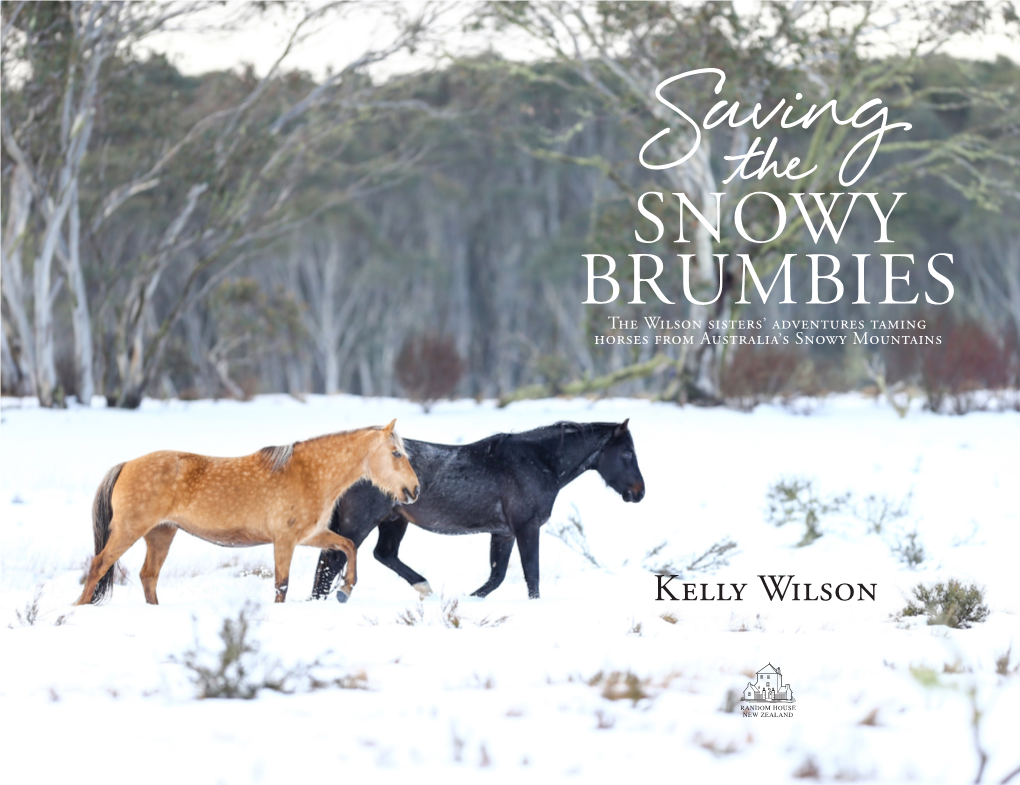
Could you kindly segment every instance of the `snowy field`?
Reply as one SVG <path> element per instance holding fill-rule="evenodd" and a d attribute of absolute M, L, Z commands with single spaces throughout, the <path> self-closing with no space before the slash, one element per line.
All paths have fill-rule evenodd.
<path fill-rule="evenodd" d="M 935 783 L 973 782 L 979 770 L 979 746 L 987 756 L 982 782 L 1000 782 L 1020 765 L 1015 711 L 1020 696 L 1020 592 L 1016 579 L 1020 540 L 1020 415 L 1013 413 L 939 417 L 916 410 L 902 420 L 886 405 L 855 396 L 830 397 L 808 417 L 770 406 L 748 414 L 627 400 L 527 402 L 502 409 L 469 401 L 441 403 L 428 416 L 408 402 L 383 399 L 266 396 L 251 402 L 147 402 L 135 413 L 99 408 L 45 411 L 18 400 L 3 400 L 0 463 L 0 692 L 4 721 L 0 757 L 5 782 L 267 783 L 433 781 L 673 781 L 714 783 L 854 780 Z M 160 606 L 146 606 L 138 579 L 145 544 L 136 544 L 121 562 L 128 574 L 106 606 L 71 608 L 92 544 L 90 510 L 96 486 L 111 465 L 160 448 L 234 456 L 336 430 L 386 423 L 394 416 L 404 437 L 455 443 L 562 420 L 617 421 L 629 417 L 648 494 L 641 504 L 626 504 L 590 472 L 561 493 L 549 526 L 580 520 L 592 561 L 546 530 L 541 537 L 542 600 L 529 602 L 516 551 L 505 583 L 484 601 L 467 596 L 487 578 L 488 536 L 442 537 L 410 527 L 400 554 L 437 592 L 419 607 L 415 590 L 372 558 L 373 533 L 360 550 L 359 582 L 349 604 L 308 600 L 318 551 L 297 549 L 286 604 L 273 606 L 271 547 L 231 550 L 178 534 L 159 581 Z M 289 694 L 263 690 L 256 700 L 197 699 L 186 652 L 215 657 L 221 622 L 253 601 L 258 660 L 295 672 Z M 990 617 L 966 631 L 895 618 L 912 585 L 948 577 L 984 585 Z M 643 563 L 683 565 L 726 536 L 738 543 L 736 556 L 712 573 L 686 572 L 687 581 L 746 585 L 741 602 L 656 602 L 656 578 Z M 822 518 L 824 537 L 797 549 L 804 527 L 766 523 L 766 492 L 781 477 L 813 479 L 823 498 L 852 491 L 851 508 Z M 876 601 L 769 602 L 757 575 L 796 575 L 796 582 L 877 584 Z M 779 666 L 797 698 L 793 717 L 744 717 L 734 699 L 767 663 Z M 858 511 L 867 495 L 887 498 L 907 511 L 876 534 Z M 891 548 L 915 527 L 928 558 L 912 571 Z M 996 659 L 1013 647 L 1008 675 L 997 674 Z M 458 627 L 443 621 L 455 598 Z M 651 563 L 645 554 L 667 541 Z"/>

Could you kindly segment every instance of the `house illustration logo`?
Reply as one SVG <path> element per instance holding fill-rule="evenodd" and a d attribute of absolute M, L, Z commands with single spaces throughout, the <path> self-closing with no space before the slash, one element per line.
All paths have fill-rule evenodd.
<path fill-rule="evenodd" d="M 746 717 L 794 717 L 795 701 L 791 684 L 785 682 L 780 668 L 770 663 L 756 672 L 756 682 L 748 682 L 741 696 L 741 714 Z"/>

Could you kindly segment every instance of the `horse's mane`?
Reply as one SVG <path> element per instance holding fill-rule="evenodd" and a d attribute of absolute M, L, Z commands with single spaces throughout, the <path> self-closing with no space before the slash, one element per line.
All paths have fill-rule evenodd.
<path fill-rule="evenodd" d="M 616 425 L 615 423 L 579 423 L 571 421 L 561 421 L 548 425 L 539 427 L 528 431 L 504 433 L 499 433 L 489 437 L 485 441 L 493 440 L 495 449 L 498 449 L 506 439 L 531 443 L 546 441 L 551 437 L 563 439 L 566 435 L 578 433 L 587 439 L 596 439 L 601 436 L 607 431 L 611 434 Z"/>
<path fill-rule="evenodd" d="M 258 453 L 261 459 L 262 465 L 272 473 L 282 472 L 288 464 L 293 454 L 294 444 L 288 445 L 263 447 Z"/>
<path fill-rule="evenodd" d="M 511 434 L 516 438 L 527 441 L 543 439 L 553 435 L 562 435 L 570 433 L 579 433 L 585 436 L 594 436 L 599 435 L 599 431 L 616 428 L 616 423 L 579 423 L 571 421 L 558 421 L 558 422 L 527 431 Z"/>
<path fill-rule="evenodd" d="M 297 446 L 341 435 L 353 433 L 359 430 L 384 430 L 384 426 L 371 426 L 366 428 L 335 432 L 314 437 L 287 445 L 265 447 L 258 451 L 264 467 L 273 473 L 283 471 L 289 463 Z M 395 430 L 393 434 L 396 445 L 401 454 L 407 455 L 402 437 Z"/>

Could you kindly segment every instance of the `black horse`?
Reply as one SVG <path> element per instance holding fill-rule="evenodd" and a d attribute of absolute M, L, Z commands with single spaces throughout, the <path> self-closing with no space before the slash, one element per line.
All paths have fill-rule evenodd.
<path fill-rule="evenodd" d="M 539 529 L 549 518 L 559 491 L 585 471 L 594 469 L 627 502 L 640 502 L 646 491 L 634 450 L 632 437 L 625 421 L 621 424 L 564 422 L 517 434 L 497 434 L 465 446 L 444 445 L 404 439 L 407 455 L 420 481 L 420 496 L 412 508 L 397 504 L 369 483 L 359 483 L 348 490 L 335 505 L 329 529 L 352 540 L 358 547 L 376 526 L 380 529 L 374 557 L 406 580 L 425 597 L 432 592 L 426 579 L 398 559 L 398 549 L 409 522 L 433 532 L 445 534 L 491 533 L 490 578 L 473 595 L 485 597 L 502 583 L 516 539 L 530 598 L 539 598 Z M 347 560 L 342 552 L 322 550 L 313 586 L 313 598 L 327 597 Z M 343 603 L 347 598 L 340 593 L 337 598 Z"/>

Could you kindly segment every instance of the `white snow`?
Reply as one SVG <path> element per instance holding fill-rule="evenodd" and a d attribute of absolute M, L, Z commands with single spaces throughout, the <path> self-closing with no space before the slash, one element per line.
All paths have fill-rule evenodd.
<path fill-rule="evenodd" d="M 3 399 L 0 462 L 0 693 L 5 727 L 0 742 L 4 781 L 36 783 L 138 779 L 146 783 L 279 783 L 440 778 L 445 782 L 667 778 L 698 783 L 802 781 L 796 775 L 889 782 L 973 782 L 979 766 L 972 725 L 973 707 L 979 708 L 978 738 L 988 757 L 983 781 L 998 782 L 1020 765 L 1011 706 L 1020 701 L 1020 673 L 996 674 L 996 659 L 1012 646 L 1011 669 L 1020 659 L 1020 597 L 1015 576 L 1020 542 L 1020 413 L 947 416 L 914 411 L 902 420 L 888 407 L 858 396 L 830 397 L 808 417 L 766 406 L 750 414 L 622 399 L 527 402 L 502 409 L 469 401 L 442 402 L 428 415 L 405 400 L 267 396 L 248 402 L 148 402 L 134 413 L 97 407 L 50 411 L 19 400 Z M 73 609 L 84 564 L 92 555 L 91 504 L 96 488 L 109 466 L 160 448 L 232 456 L 336 430 L 389 422 L 408 438 L 457 443 L 561 420 L 630 422 L 648 492 L 642 504 L 626 504 L 591 472 L 560 493 L 551 524 L 578 515 L 599 568 L 546 532 L 541 539 L 542 600 L 529 602 L 516 552 L 505 583 L 484 601 L 468 597 L 488 576 L 488 537 L 441 537 L 410 527 L 400 557 L 428 579 L 435 593 L 419 608 L 417 591 L 372 558 L 373 534 L 359 551 L 359 582 L 349 603 L 308 601 L 318 551 L 303 548 L 295 555 L 287 604 L 273 605 L 272 568 L 272 548 L 225 549 L 179 534 L 158 583 L 160 606 L 146 606 L 137 576 L 145 544 L 135 545 L 121 561 L 129 576 L 106 605 Z M 292 695 L 263 691 L 256 700 L 198 700 L 182 659 L 194 645 L 215 653 L 219 626 L 248 600 L 256 601 L 261 655 L 288 668 L 312 664 L 320 680 L 363 674 L 368 689 L 301 688 Z M 851 491 L 859 501 L 871 493 L 909 502 L 909 515 L 875 535 L 864 521 L 845 513 L 824 518 L 824 537 L 801 549 L 797 524 L 777 529 L 765 523 L 765 492 L 780 477 L 810 477 L 824 496 Z M 657 602 L 655 576 L 641 566 L 648 551 L 666 540 L 662 562 L 700 553 L 727 535 L 740 549 L 729 565 L 688 581 L 747 584 L 741 602 Z M 967 631 L 926 625 L 923 619 L 893 620 L 911 585 L 952 577 L 984 586 L 990 617 Z M 767 662 L 779 666 L 797 701 L 793 718 L 752 718 L 724 710 L 728 691 L 739 693 Z M 757 575 L 795 574 L 798 582 L 877 584 L 877 601 L 768 602 Z M 594 676 L 628 671 L 646 682 L 640 701 L 606 699 Z M 898 562 L 889 545 L 915 526 L 929 558 L 915 571 Z M 444 626 L 442 608 L 457 598 L 462 626 Z M 37 592 L 40 612 L 33 626 L 19 622 Z M 910 668 L 934 670 L 938 684 L 926 687 Z M 397 621 L 407 611 L 422 622 L 411 626 Z"/>

